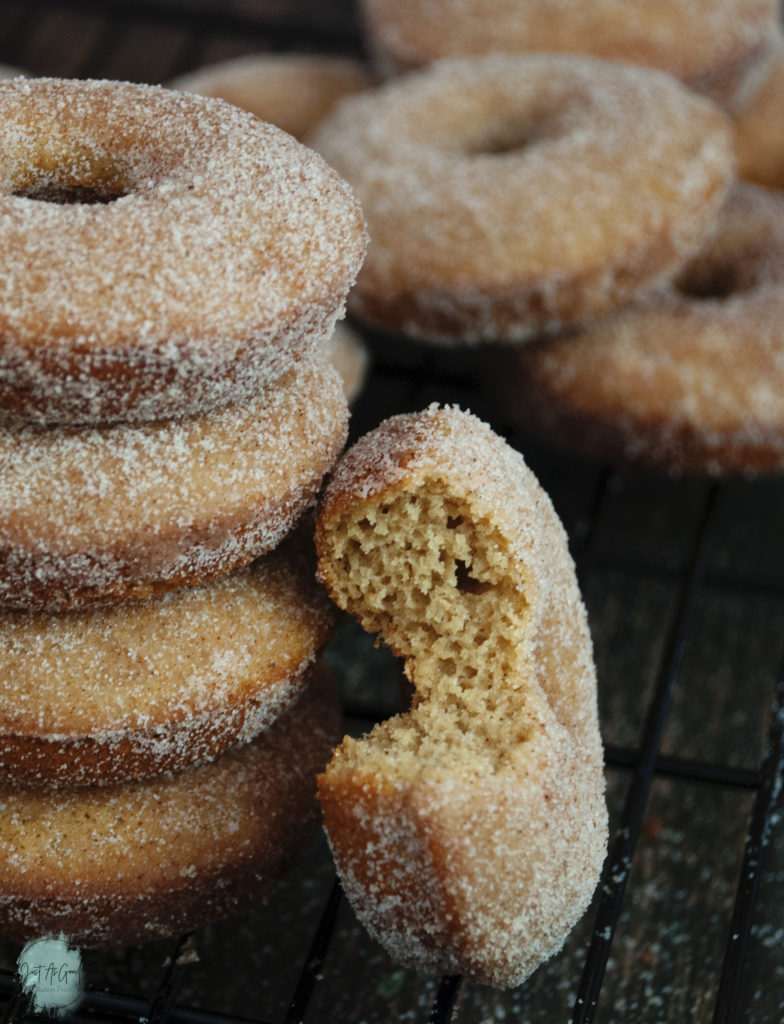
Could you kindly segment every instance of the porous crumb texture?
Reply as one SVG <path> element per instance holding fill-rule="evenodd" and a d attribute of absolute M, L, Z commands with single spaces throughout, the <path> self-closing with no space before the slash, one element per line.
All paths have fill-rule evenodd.
<path fill-rule="evenodd" d="M 775 51 L 763 83 L 752 99 L 734 118 L 734 130 L 738 169 L 738 175 L 741 179 L 772 188 L 784 188 L 784 86 L 784 35 L 780 29 L 776 33 Z"/>
<path fill-rule="evenodd" d="M 76 946 L 137 943 L 186 930 L 226 915 L 247 912 L 270 895 L 277 877 L 300 854 L 316 826 L 315 775 L 325 763 L 341 726 L 332 682 L 316 675 L 298 702 L 267 731 L 252 743 L 227 753 L 213 763 L 139 783 L 97 788 L 84 787 L 40 794 L 6 785 L 0 788 L 0 932 L 21 942 L 42 934 L 63 932 Z"/>
<path fill-rule="evenodd" d="M 192 419 L 147 424 L 73 428 L 0 427 L 0 605 L 21 610 L 60 609 L 148 597 L 228 571 L 275 547 L 314 502 L 323 478 L 345 443 L 348 413 L 340 377 L 321 353 L 293 365 L 282 379 L 245 402 Z"/>
<path fill-rule="evenodd" d="M 359 60 L 323 54 L 301 53 L 266 53 L 234 58 L 196 69 L 169 82 L 170 87 L 222 99 L 250 112 L 302 140 L 342 97 L 370 87 L 375 82 L 370 72 Z"/>
<path fill-rule="evenodd" d="M 547 498 L 520 457 L 481 421 L 456 409 L 432 406 L 420 414 L 392 418 L 361 440 L 341 459 L 323 497 L 316 533 L 320 573 L 333 599 L 400 655 L 416 692 L 409 712 L 381 724 L 360 740 L 346 738 L 318 783 L 327 833 L 346 892 L 361 920 L 398 961 L 424 971 L 463 972 L 482 983 L 518 985 L 540 961 L 556 951 L 592 896 L 606 849 L 606 811 L 590 637 L 563 530 Z"/>
<path fill-rule="evenodd" d="M 563 52 L 626 60 L 667 71 L 715 100 L 730 105 L 741 105 L 753 86 L 757 65 L 764 61 L 779 21 L 776 0 L 695 0 L 687 5 L 679 0 L 549 0 L 377 0 L 361 0 L 365 32 L 379 66 L 389 72 L 413 68 L 439 58 L 493 53 Z"/>
<path fill-rule="evenodd" d="M 720 214 L 713 237 L 670 286 L 608 318 L 557 339 L 546 340 L 487 362 L 487 388 L 500 400 L 504 413 L 566 446 L 619 462 L 637 462 L 673 473 L 728 474 L 769 472 L 784 467 L 784 196 L 753 185 L 738 184 Z"/>
<path fill-rule="evenodd" d="M 32 786 L 99 785 L 145 777 L 213 759 L 225 749 L 248 741 L 271 725 L 302 691 L 306 673 L 330 635 L 338 612 L 315 581 L 315 565 L 303 550 L 288 543 L 246 568 L 201 586 L 183 589 L 143 603 L 61 614 L 10 612 L 0 615 L 0 769 L 6 782 Z"/>
<path fill-rule="evenodd" d="M 293 358 L 313 349 L 330 333 L 364 255 L 365 234 L 360 207 L 348 186 L 318 157 L 281 131 L 220 100 L 137 84 L 47 79 L 18 79 L 0 83 L 0 420 L 72 423 L 149 420 L 198 413 L 247 397 L 282 374 Z"/>
<path fill-rule="evenodd" d="M 535 332 L 612 309 L 675 271 L 698 248 L 714 219 L 734 171 L 729 118 L 663 72 L 597 59 L 537 54 L 503 55 L 446 60 L 345 101 L 316 130 L 309 140 L 358 191 L 372 239 L 365 263 L 348 301 L 351 312 L 364 321 L 429 341 L 458 344 L 492 340 L 523 340 Z"/>

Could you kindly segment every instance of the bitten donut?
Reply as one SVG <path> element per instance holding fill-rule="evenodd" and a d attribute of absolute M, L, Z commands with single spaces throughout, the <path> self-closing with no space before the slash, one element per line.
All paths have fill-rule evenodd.
<path fill-rule="evenodd" d="M 536 51 L 578 53 L 625 60 L 668 71 L 691 87 L 728 106 L 741 107 L 759 79 L 759 65 L 766 60 L 779 15 L 775 0 L 636 0 L 516 0 L 362 0 L 365 35 L 380 67 L 388 72 L 414 68 L 442 57 L 475 55 L 495 52 L 520 53 Z"/>
<path fill-rule="evenodd" d="M 5 781 L 29 786 L 100 785 L 143 778 L 214 759 L 227 748 L 247 742 L 268 727 L 301 693 L 306 673 L 331 634 L 338 612 L 315 582 L 313 561 L 299 545 L 287 544 L 245 568 L 197 587 L 186 588 L 143 603 L 61 614 L 9 612 L 0 615 L 0 772 Z"/>
<path fill-rule="evenodd" d="M 78 787 L 46 793 L 0 786 L 0 935 L 22 942 L 47 934 L 62 933 L 79 946 L 136 944 L 190 929 L 208 921 L 250 911 L 269 897 L 280 874 L 299 857 L 316 828 L 315 776 L 328 759 L 341 721 L 333 689 L 326 680 L 314 678 L 298 703 L 254 742 L 229 752 L 215 762 L 137 783 L 96 788 Z"/>
<path fill-rule="evenodd" d="M 566 447 L 618 462 L 633 462 L 673 473 L 761 473 L 784 468 L 784 195 L 750 185 L 737 185 L 720 216 L 715 235 L 672 286 L 607 319 L 560 338 L 545 340 L 487 363 L 488 386 L 500 402 L 501 414 L 537 430 L 546 438 Z"/>
<path fill-rule="evenodd" d="M 443 62 L 342 102 L 308 140 L 357 188 L 373 241 L 348 305 L 356 317 L 375 326 L 432 341 L 450 343 L 522 339 L 545 328 L 577 321 L 615 307 L 672 272 L 697 248 L 713 220 L 734 170 L 729 120 L 720 111 L 661 72 L 587 58 L 499 55 Z"/>
<path fill-rule="evenodd" d="M 279 130 L 222 101 L 156 87 L 113 82 L 19 79 L 0 83 L 0 417 L 5 422 L 68 423 L 129 422 L 198 414 L 251 396 L 329 335 L 365 252 L 365 231 L 358 203 L 346 184 L 319 158 Z"/>
<path fill-rule="evenodd" d="M 220 62 L 194 70 L 171 81 L 169 87 L 223 99 L 273 124 L 301 140 L 326 116 L 342 97 L 370 87 L 374 81 L 373 77 L 360 61 L 351 58 L 307 53 L 265 53 L 245 56 Z"/>
<path fill-rule="evenodd" d="M 25 610 L 53 610 L 140 599 L 202 581 L 242 565 L 276 546 L 314 502 L 323 478 L 346 442 L 348 412 L 340 377 L 322 353 L 295 364 L 283 378 L 248 401 L 191 419 L 146 424 L 72 428 L 0 427 L 0 606 Z"/>
<path fill-rule="evenodd" d="M 323 498 L 316 529 L 320 573 L 332 597 L 405 659 L 405 671 L 416 690 L 410 711 L 377 726 L 361 740 L 346 738 L 318 782 L 326 830 L 344 888 L 358 916 L 397 961 L 425 972 L 463 973 L 480 982 L 509 987 L 520 983 L 542 960 L 557 951 L 591 899 L 605 855 L 607 823 L 591 641 L 563 530 L 550 503 L 521 458 L 477 418 L 453 408 L 430 407 L 422 413 L 392 418 L 361 439 L 341 460 Z"/>
<path fill-rule="evenodd" d="M 784 188 L 784 35 L 777 34 L 775 55 L 764 83 L 753 99 L 734 119 L 735 141 L 739 177 L 744 180 L 774 188 Z"/>

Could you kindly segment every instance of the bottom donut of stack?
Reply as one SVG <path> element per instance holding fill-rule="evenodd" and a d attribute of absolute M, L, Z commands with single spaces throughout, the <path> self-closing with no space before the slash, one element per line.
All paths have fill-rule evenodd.
<path fill-rule="evenodd" d="M 5 784 L 0 789 L 0 932 L 21 942 L 42 934 L 65 934 L 75 945 L 135 944 L 170 935 L 240 911 L 269 896 L 279 875 L 294 861 L 317 825 L 314 775 L 324 767 L 340 734 L 340 718 L 331 681 L 322 669 L 314 669 L 299 701 L 253 742 L 231 750 L 213 762 L 135 783 L 61 789 L 56 791 L 24 790 Z"/>

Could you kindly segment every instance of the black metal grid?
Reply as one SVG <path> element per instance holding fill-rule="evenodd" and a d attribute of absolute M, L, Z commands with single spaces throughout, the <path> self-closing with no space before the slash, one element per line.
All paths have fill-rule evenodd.
<path fill-rule="evenodd" d="M 784 942 L 776 944 L 775 920 L 784 921 L 784 870 L 765 870 L 780 833 L 778 810 L 784 760 L 784 552 L 779 525 L 784 513 L 783 481 L 723 483 L 665 481 L 608 470 L 549 451 L 495 419 L 466 373 L 443 367 L 445 360 L 402 348 L 390 359 L 390 347 L 368 338 L 376 355 L 371 378 L 354 414 L 352 431 L 358 435 L 388 413 L 420 408 L 432 400 L 457 401 L 486 417 L 521 449 L 551 494 L 568 528 L 594 626 L 601 682 L 611 694 L 603 724 L 614 722 L 606 746 L 614 835 L 596 901 L 566 952 L 543 977 L 512 998 L 480 992 L 454 977 L 409 990 L 375 993 L 367 1005 L 331 993 L 350 991 L 358 982 L 340 943 L 362 941 L 340 920 L 346 909 L 337 881 L 326 886 L 318 919 L 300 925 L 308 930 L 287 1005 L 273 1017 L 251 1002 L 239 1012 L 188 1002 L 188 978 L 201 969 L 187 954 L 201 939 L 185 935 L 171 945 L 169 963 L 157 972 L 151 994 L 137 995 L 97 977 L 74 1019 L 229 1024 L 242 1020 L 271 1024 L 317 1021 L 401 1020 L 482 1024 L 491 1020 L 555 1020 L 554 1012 L 539 1005 L 554 978 L 571 1021 L 763 1021 L 784 1019 Z M 312 3 L 190 0 L 10 0 L 0 10 L 0 59 L 36 73 L 162 81 L 201 63 L 259 49 L 302 49 L 359 54 L 362 43 L 352 0 Z M 668 820 L 668 804 L 688 790 L 702 794 L 695 799 L 734 807 L 735 839 L 718 915 L 720 966 L 707 964 L 708 984 L 699 987 L 692 971 L 685 983 L 646 987 L 619 977 L 630 963 L 665 962 L 650 932 L 665 934 L 671 922 L 653 897 L 647 904 L 638 893 L 657 890 L 645 873 L 646 858 Z M 732 745 L 705 712 L 708 757 L 699 743 L 677 747 L 714 693 L 712 650 L 739 667 L 731 680 L 754 710 L 737 711 L 740 745 Z M 670 852 L 717 847 L 728 840 L 718 813 L 673 840 Z M 6 1021 L 21 1020 L 27 1008 L 9 968 L 0 973 Z M 348 691 L 345 711 L 357 724 L 390 711 Z M 736 627 L 705 643 L 707 609 L 726 609 Z M 700 931 L 714 927 L 705 906 L 698 906 L 693 932 L 676 938 L 701 950 Z M 633 663 L 636 707 L 614 679 Z M 620 581 L 617 605 L 642 606 L 638 618 L 608 608 L 615 591 L 606 580 Z M 623 658 L 612 651 L 619 618 L 631 632 Z M 364 647 L 355 655 L 372 672 L 388 672 Z M 771 623 L 742 640 L 763 605 Z M 690 902 L 662 881 L 662 902 Z M 664 624 L 650 631 L 657 599 Z M 667 981 L 669 968 L 653 967 L 654 980 Z M 358 971 L 374 962 L 357 954 Z M 632 715 L 612 709 L 617 699 Z M 749 655 L 738 662 L 737 647 Z"/>

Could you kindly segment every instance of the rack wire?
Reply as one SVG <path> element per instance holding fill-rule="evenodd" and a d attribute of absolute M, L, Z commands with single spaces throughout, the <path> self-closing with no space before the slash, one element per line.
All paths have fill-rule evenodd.
<path fill-rule="evenodd" d="M 156 947 L 156 965 L 130 951 L 96 960 L 88 991 L 73 1020 L 162 1024 L 292 1024 L 296 1022 L 425 1021 L 429 1024 L 488 1024 L 492 1021 L 651 1022 L 769 1022 L 784 1020 L 784 834 L 780 816 L 784 739 L 784 481 L 674 481 L 611 470 L 555 452 L 497 420 L 468 377 L 421 353 L 405 364 L 389 356 L 389 348 L 368 335 L 375 362 L 365 391 L 354 412 L 352 432 L 359 435 L 389 413 L 422 407 L 432 400 L 455 401 L 481 414 L 521 449 L 550 494 L 568 529 L 588 607 L 596 646 L 613 836 L 604 874 L 593 905 L 559 956 L 511 994 L 465 984 L 460 978 L 418 979 L 390 964 L 356 925 L 320 844 L 280 897 L 287 909 L 279 919 L 296 933 L 299 957 L 286 974 L 286 994 L 264 979 L 272 945 L 258 936 L 258 914 L 239 930 L 198 933 Z M 294 49 L 361 54 L 361 36 L 353 0 L 277 0 L 6 0 L 0 12 L 0 59 L 34 74 L 164 81 L 196 65 L 245 52 Z M 337 641 L 334 657 L 350 661 L 359 676 L 394 679 L 397 666 L 350 631 Z M 15 949 L 4 950 L 0 986 L 6 1024 L 23 1020 L 30 1011 L 14 973 Z M 387 693 L 378 699 L 349 684 L 344 695 L 348 724 L 356 729 L 390 711 Z M 220 973 L 255 941 L 264 948 L 227 982 Z"/>

